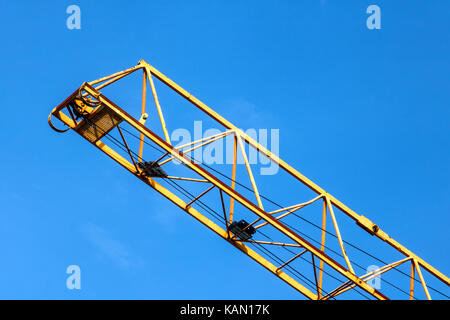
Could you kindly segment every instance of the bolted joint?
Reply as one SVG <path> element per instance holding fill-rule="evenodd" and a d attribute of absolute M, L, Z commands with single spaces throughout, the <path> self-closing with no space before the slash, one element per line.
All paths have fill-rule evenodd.
<path fill-rule="evenodd" d="M 142 125 L 144 125 L 148 117 L 148 115 L 149 114 L 146 113 L 142 114 L 142 115 L 139 121 Z"/>
<path fill-rule="evenodd" d="M 379 227 L 367 218 L 365 216 L 361 215 L 359 220 L 355 223 L 359 226 L 369 233 L 369 234 L 374 235 L 379 231 Z"/>

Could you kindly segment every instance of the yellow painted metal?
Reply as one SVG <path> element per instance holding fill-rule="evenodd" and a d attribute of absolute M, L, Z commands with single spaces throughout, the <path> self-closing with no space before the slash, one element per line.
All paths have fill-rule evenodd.
<path fill-rule="evenodd" d="M 340 201 L 313 182 L 295 169 L 279 158 L 231 123 L 206 105 L 187 91 L 171 80 L 155 68 L 146 62 L 141 60 L 139 64 L 147 66 L 151 70 L 153 75 L 187 100 L 207 114 L 228 129 L 232 129 L 239 133 L 239 136 L 256 149 L 305 185 L 318 194 L 327 194 L 328 198 L 332 204 L 351 218 L 356 222 L 360 222 L 363 218 L 345 205 Z M 380 229 L 378 228 L 374 234 L 381 239 L 406 256 L 414 257 L 425 269 L 450 286 L 450 279 L 439 271 L 393 239 Z"/>
<path fill-rule="evenodd" d="M 168 176 L 167 175 L 167 179 L 180 180 L 196 182 L 208 182 L 207 180 L 201 179 L 192 178 L 184 177 Z"/>
<path fill-rule="evenodd" d="M 170 139 L 163 114 L 156 91 L 156 90 L 152 76 L 151 70 L 148 68 L 146 68 L 147 73 L 152 92 L 155 102 L 158 113 L 162 127 L 166 141 L 166 142 L 170 144 Z"/>
<path fill-rule="evenodd" d="M 146 69 L 143 69 L 143 82 L 141 111 L 141 118 L 145 117 L 146 111 L 146 96 L 147 80 L 147 76 Z M 138 158 L 139 162 L 142 162 L 144 144 L 144 140 L 145 138 L 143 134 L 141 132 L 140 137 L 139 151 Z"/>
<path fill-rule="evenodd" d="M 199 195 L 190 201 L 186 206 L 186 207 L 190 206 L 199 199 L 214 188 L 214 186 L 209 187 L 207 190 L 204 191 Z"/>
<path fill-rule="evenodd" d="M 216 141 L 223 138 L 224 137 L 230 133 L 231 132 L 226 132 L 218 135 L 209 137 L 209 139 L 201 139 L 203 140 L 207 140 L 199 144 L 198 144 L 188 149 L 183 151 L 184 154 L 186 154 L 197 149 Z M 158 164 L 161 166 L 175 159 L 175 157 L 172 157 L 165 160 Z M 178 150 L 182 149 L 180 148 L 182 147 L 177 147 Z"/>
<path fill-rule="evenodd" d="M 305 249 L 298 254 L 293 257 L 289 260 L 285 262 L 281 265 L 279 266 L 277 270 L 280 270 L 281 269 L 298 258 L 302 255 L 308 251 Z"/>
<path fill-rule="evenodd" d="M 285 243 L 275 242 L 266 241 L 254 240 L 247 240 L 242 242 L 255 243 L 269 245 L 280 246 L 291 247 L 295 247 L 302 248 L 302 246 L 298 244 Z"/>
<path fill-rule="evenodd" d="M 229 239 L 227 231 L 217 225 L 194 208 L 171 192 L 162 186 L 153 179 L 140 175 L 133 165 L 112 149 L 101 141 L 97 141 L 94 145 L 102 151 L 108 156 L 114 160 L 145 183 L 160 193 L 166 198 L 200 222 L 227 241 L 235 247 L 291 286 L 310 299 L 317 299 L 316 295 L 281 270 L 277 270 L 277 267 L 268 261 L 242 242 L 238 240 L 232 241 Z M 54 111 L 54 117 L 55 116 L 74 130 L 75 126 L 70 118 L 61 112 Z"/>
<path fill-rule="evenodd" d="M 410 300 L 413 300 L 414 298 L 414 291 L 415 273 L 415 268 L 414 261 L 412 258 L 411 263 L 411 267 L 410 284 Z"/>
<path fill-rule="evenodd" d="M 236 169 L 237 163 L 237 139 L 236 135 L 234 135 L 233 144 L 233 161 L 232 168 L 231 187 L 234 191 L 235 189 Z M 229 221 L 230 225 L 233 221 L 234 211 L 234 198 L 230 196 L 230 202 L 229 217 Z"/>
<path fill-rule="evenodd" d="M 408 257 L 399 261 L 389 264 L 378 269 L 368 273 L 360 277 L 361 279 L 362 280 L 366 282 L 380 275 L 397 267 L 407 261 L 411 260 L 412 259 Z M 336 296 L 341 294 L 355 287 L 355 284 L 350 281 L 347 281 L 347 282 L 340 286 L 336 289 L 332 291 L 324 297 L 323 298 L 324 300 L 329 299 Z"/>
<path fill-rule="evenodd" d="M 309 201 L 302 203 L 290 206 L 275 210 L 269 212 L 269 214 L 273 215 L 273 214 L 294 209 L 295 210 L 300 209 L 306 206 L 313 203 L 324 196 L 325 195 L 320 195 Z"/>
<path fill-rule="evenodd" d="M 258 190 L 252 171 L 248 160 L 245 148 L 239 135 L 235 133 L 245 164 L 248 173 L 254 192 L 256 198 L 260 209 L 264 210 L 263 206 Z"/>
<path fill-rule="evenodd" d="M 179 146 L 176 146 L 176 150 L 177 149 L 185 153 L 188 151 L 183 151 L 182 149 L 189 146 L 195 145 L 201 142 L 207 141 L 216 138 L 220 138 L 233 132 L 231 131 L 225 131 L 227 132 L 223 132 L 199 139 L 192 142 L 187 143 Z"/>
<path fill-rule="evenodd" d="M 249 224 L 240 231 L 238 231 L 240 232 L 236 234 L 232 237 L 235 239 L 246 230 L 253 226 L 255 226 L 253 225 L 262 219 L 260 218 L 258 218 L 258 219 Z"/>
<path fill-rule="evenodd" d="M 246 208 L 267 221 L 276 229 L 285 235 L 313 253 L 316 256 L 327 264 L 332 266 L 336 271 L 348 279 L 356 283 L 358 286 L 378 299 L 387 299 L 381 292 L 371 287 L 361 280 L 352 272 L 346 269 L 338 263 L 301 237 L 289 229 L 262 209 L 241 195 L 200 166 L 194 163 L 155 134 L 145 127 L 114 104 L 89 85 L 85 85 L 84 88 L 89 94 L 96 97 L 105 105 L 116 112 L 129 124 L 137 130 L 141 132 L 158 146 L 167 152 L 171 152 L 177 159 L 198 174 L 216 186 L 229 196 L 232 197 Z"/>
<path fill-rule="evenodd" d="M 327 202 L 324 196 L 323 199 L 323 205 L 322 220 L 321 241 L 321 246 L 320 251 L 325 252 L 326 229 L 326 222 L 327 206 Z M 323 274 L 323 270 L 324 264 L 322 260 L 320 260 L 319 268 L 318 293 L 319 300 L 322 296 L 322 292 Z"/>
<path fill-rule="evenodd" d="M 82 96 L 90 96 L 119 115 L 122 119 L 141 134 L 141 142 L 145 137 L 162 149 L 166 154 L 157 161 L 162 159 L 168 154 L 184 164 L 203 179 L 186 178 L 206 182 L 211 185 L 209 190 L 214 187 L 219 188 L 226 223 L 231 223 L 233 219 L 233 209 L 235 200 L 259 217 L 254 223 L 260 220 L 264 220 L 264 225 L 270 225 L 295 243 L 255 241 L 244 241 L 230 237 L 228 232 L 213 223 L 198 211 L 190 206 L 152 179 L 141 175 L 135 163 L 130 163 L 101 141 L 91 142 L 113 159 L 150 186 L 243 252 L 259 263 L 310 299 L 318 299 L 322 298 L 323 272 L 325 264 L 346 278 L 350 287 L 359 287 L 377 299 L 387 299 L 384 295 L 370 286 L 364 281 L 364 277 L 358 277 L 355 273 L 346 254 L 333 209 L 333 205 L 354 220 L 360 227 L 384 241 L 413 261 L 425 290 L 427 297 L 430 298 L 426 285 L 419 268 L 419 264 L 437 278 L 449 285 L 449 279 L 437 270 L 391 238 L 376 225 L 365 217 L 354 212 L 265 148 L 203 103 L 146 62 L 141 60 L 137 66 L 104 78 L 83 85 L 59 106 L 53 110 L 49 118 L 49 123 L 56 131 L 63 132 L 51 123 L 52 116 L 60 120 L 69 128 L 76 129 L 78 124 L 73 118 L 66 115 L 61 111 L 67 108 L 67 103 L 74 99 L 79 91 L 85 92 Z M 228 131 L 234 133 L 234 144 L 233 167 L 231 187 L 226 184 L 199 165 L 193 162 L 178 149 L 171 145 L 164 118 L 153 81 L 152 75 L 225 127 Z M 265 212 L 246 154 L 243 142 L 254 148 L 275 163 L 292 176 L 318 194 L 312 201 L 322 198 L 324 199 L 321 248 L 317 248 L 284 225 L 280 220 L 284 215 L 277 218 L 272 216 L 274 212 Z M 141 68 L 148 76 L 157 109 L 164 132 L 165 139 L 161 138 L 106 98 L 92 85 L 102 83 L 97 88 L 104 87 Z M 315 274 L 317 295 L 309 290 L 285 273 L 246 246 L 244 242 L 285 246 L 301 247 L 310 252 L 313 258 L 320 258 L 319 277 Z M 328 207 L 348 269 L 342 266 L 324 253 L 325 246 L 326 212 Z M 235 190 L 236 176 L 237 150 L 238 144 L 241 151 L 256 198 L 257 204 L 250 201 Z M 223 199 L 224 193 L 230 197 L 229 217 L 227 220 Z M 301 208 L 301 204 L 282 209 L 278 212 L 293 209 Z M 143 106 L 145 101 L 143 95 Z"/>
<path fill-rule="evenodd" d="M 354 275 L 355 273 L 349 259 L 345 249 L 337 222 L 334 212 L 333 208 L 329 199 L 326 195 L 325 197 L 331 217 L 335 228 L 336 235 L 338 239 L 341 250 L 346 262 L 349 269 Z"/>
<path fill-rule="evenodd" d="M 289 210 L 289 211 L 275 218 L 277 220 L 281 219 L 287 216 L 288 215 L 293 213 L 308 205 L 313 203 L 319 199 L 323 197 L 323 195 L 320 195 L 309 201 L 296 205 L 281 209 L 269 212 L 269 214 L 273 215 L 275 213 L 284 211 Z M 255 229 L 261 228 L 269 223 L 265 222 L 259 225 L 255 226 Z"/>
<path fill-rule="evenodd" d="M 95 85 L 108 80 L 124 74 L 130 74 L 130 73 L 143 68 L 143 66 L 142 65 L 138 65 L 131 68 L 118 72 L 102 78 L 90 82 L 88 83 L 92 86 L 96 86 Z"/>
<path fill-rule="evenodd" d="M 132 154 L 131 150 L 128 145 L 124 136 L 121 129 L 120 130 L 120 126 L 117 126 L 117 128 L 127 151 L 128 155 L 129 155 L 136 170 L 137 173 L 139 170 L 134 158 Z"/>
<path fill-rule="evenodd" d="M 420 268 L 419 262 L 415 259 L 413 257 L 413 263 L 414 261 L 415 268 L 422 284 L 424 291 L 428 300 L 431 300 L 431 297 L 429 293 L 428 288 L 426 284 Z"/>

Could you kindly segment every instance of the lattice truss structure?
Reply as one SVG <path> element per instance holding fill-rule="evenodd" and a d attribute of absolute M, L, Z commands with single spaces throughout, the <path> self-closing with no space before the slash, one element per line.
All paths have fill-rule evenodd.
<path fill-rule="evenodd" d="M 141 60 L 137 66 L 91 82 L 85 83 L 50 113 L 49 124 L 55 131 L 62 132 L 72 129 L 131 173 L 235 247 L 309 299 L 322 300 L 341 298 L 398 299 L 448 298 L 449 278 L 389 236 L 367 217 L 358 214 L 275 155 L 249 135 L 231 123 L 145 61 Z M 184 144 L 173 145 L 166 124 L 166 113 L 176 103 L 161 106 L 159 92 L 163 88 L 187 105 L 179 112 L 172 112 L 173 121 L 189 119 L 189 114 L 195 111 L 216 126 L 221 127 L 221 131 Z M 111 101 L 102 93 L 103 89 L 132 74 L 136 77 L 143 72 L 142 101 L 140 107 L 126 111 Z M 227 164 L 207 163 L 195 156 L 196 151 L 230 142 L 233 152 Z M 257 174 L 258 167 L 248 159 L 256 155 L 268 163 L 276 164 L 280 169 L 278 175 L 265 177 Z M 147 90 L 153 96 L 150 108 L 147 99 Z M 373 284 L 381 277 L 381 289 Z M 66 128 L 51 121 L 56 117 Z M 357 244 L 347 239 L 356 234 Z M 169 123 L 172 129 L 180 127 L 178 123 Z M 393 261 L 378 258 L 382 254 Z M 275 179 L 271 182 L 261 182 L 266 178 Z M 371 264 L 378 266 L 374 269 L 366 269 Z M 279 199 L 289 202 L 281 206 Z M 136 112 L 136 117 L 131 116 L 128 112 Z M 286 199 L 288 194 L 296 199 Z"/>

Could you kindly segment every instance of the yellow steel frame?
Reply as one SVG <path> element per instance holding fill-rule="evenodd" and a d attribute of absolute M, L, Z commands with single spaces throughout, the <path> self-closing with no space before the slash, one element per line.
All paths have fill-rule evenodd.
<path fill-rule="evenodd" d="M 191 201 L 187 203 L 157 182 L 155 178 L 145 177 L 140 171 L 119 126 L 117 127 L 131 160 L 126 159 L 101 140 L 90 142 L 130 172 L 241 251 L 308 298 L 317 300 L 332 298 L 353 288 L 359 288 L 378 299 L 388 299 L 384 294 L 370 286 L 367 282 L 375 276 L 388 271 L 406 261 L 411 261 L 411 272 L 410 299 L 414 297 L 414 274 L 418 274 L 427 298 L 431 298 L 421 271 L 421 267 L 448 286 L 450 282 L 449 278 L 389 236 L 370 220 L 356 213 L 271 152 L 145 61 L 141 60 L 136 66 L 100 79 L 84 84 L 57 107 L 53 109 L 49 117 L 49 125 L 58 132 L 64 132 L 70 129 L 76 129 L 79 125 L 68 104 L 81 96 L 108 108 L 118 115 L 140 135 L 139 162 L 142 158 L 144 139 L 148 139 L 166 153 L 157 162 L 161 165 L 176 159 L 201 178 L 166 177 L 170 179 L 182 179 L 207 183 L 209 187 L 202 193 Z M 227 131 L 175 148 L 171 143 L 163 113 L 154 84 L 153 76 L 224 127 Z M 314 199 L 271 212 L 265 211 L 247 156 L 244 144 L 251 146 L 317 194 Z M 407 258 L 383 267 L 376 272 L 359 276 L 355 272 L 346 251 L 333 208 L 336 208 L 355 221 L 357 225 L 388 244 Z M 230 186 L 199 164 L 194 162 L 187 154 L 195 149 L 229 135 L 234 135 L 234 149 L 232 175 L 232 181 Z M 141 120 L 137 120 L 104 96 L 99 90 L 138 70 L 143 70 L 143 86 Z M 323 203 L 321 246 L 317 248 L 284 224 L 282 218 L 320 199 Z M 233 219 L 235 201 L 254 213 L 257 219 L 250 224 L 257 229 L 269 225 L 276 229 L 285 237 L 289 238 L 294 243 L 260 241 L 252 240 L 242 241 L 227 229 Z M 282 269 L 306 252 L 310 253 L 313 266 L 316 291 L 312 291 L 301 284 Z M 215 188 L 219 189 L 226 229 L 214 223 L 199 210 L 193 207 L 196 201 Z M 279 266 L 274 265 L 245 244 L 250 243 L 301 248 L 303 251 Z M 325 253 L 326 214 L 329 213 L 347 266 L 342 266 Z M 235 187 L 237 155 L 240 149 L 252 187 L 256 202 L 251 201 L 238 192 Z M 164 136 L 160 137 L 145 126 L 146 95 L 147 81 L 149 82 Z M 325 264 L 347 279 L 346 283 L 323 296 L 323 275 Z M 69 128 L 65 129 L 58 129 L 51 121 L 54 116 Z M 230 197 L 229 212 L 225 210 L 224 195 Z M 317 275 L 315 258 L 319 259 L 319 271 Z M 277 217 L 273 215 L 285 212 Z"/>

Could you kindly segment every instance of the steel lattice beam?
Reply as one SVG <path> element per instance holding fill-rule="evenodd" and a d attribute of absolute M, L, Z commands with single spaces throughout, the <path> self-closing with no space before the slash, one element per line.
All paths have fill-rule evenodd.
<path fill-rule="evenodd" d="M 353 288 L 359 288 L 378 299 L 388 299 L 384 294 L 370 286 L 367 282 L 371 275 L 358 276 L 354 271 L 345 250 L 333 209 L 334 206 L 355 221 L 358 226 L 387 243 L 396 250 L 406 256 L 402 262 L 411 260 L 411 274 L 413 278 L 416 269 L 427 297 L 431 299 L 420 269 L 422 267 L 448 286 L 450 282 L 449 278 L 390 237 L 376 225 L 365 217 L 356 213 L 257 142 L 142 59 L 137 66 L 91 82 L 85 83 L 62 103 L 52 111 L 49 117 L 49 124 L 60 133 L 66 131 L 56 128 L 51 121 L 52 117 L 59 119 L 65 125 L 81 134 L 78 130 L 82 124 L 74 116 L 71 109 L 74 102 L 88 115 L 94 114 L 99 106 L 105 108 L 133 128 L 140 138 L 139 153 L 139 160 L 142 160 L 143 142 L 146 138 L 166 154 L 157 161 L 158 162 L 168 155 L 172 158 L 160 162 L 161 165 L 175 159 L 181 162 L 201 179 L 187 179 L 193 181 L 204 181 L 209 185 L 208 189 L 193 200 L 187 203 L 170 191 L 162 186 L 152 178 L 144 176 L 136 164 L 130 149 L 118 125 L 116 125 L 131 161 L 126 159 L 100 139 L 89 141 L 137 177 L 227 241 L 311 300 L 332 297 Z M 189 144 L 190 149 L 183 151 L 181 147 L 176 148 L 171 144 L 164 118 L 163 110 L 160 105 L 153 80 L 153 76 L 226 128 L 226 132 Z M 310 189 L 317 193 L 317 197 L 312 200 L 272 212 L 265 212 L 257 186 L 248 162 L 243 143 L 250 145 Z M 257 220 L 251 223 L 262 222 L 257 228 L 269 225 L 291 240 L 293 244 L 283 242 L 266 244 L 285 246 L 297 246 L 305 251 L 280 266 L 276 266 L 254 251 L 236 236 L 231 236 L 228 226 L 233 220 L 233 212 L 234 202 L 238 202 L 256 216 Z M 192 160 L 187 153 L 198 147 L 225 137 L 230 134 L 234 135 L 233 176 L 231 186 L 225 183 L 212 172 Z M 141 120 L 137 120 L 103 95 L 99 90 L 138 70 L 143 70 L 144 78 Z M 323 225 L 321 247 L 316 247 L 284 224 L 282 218 L 321 198 L 323 199 Z M 311 252 L 316 292 L 311 291 L 281 269 L 307 251 Z M 199 210 L 192 207 L 197 200 L 215 187 L 220 191 L 220 199 L 216 203 L 222 203 L 225 229 L 214 223 Z M 330 213 L 347 267 L 341 265 L 324 252 L 326 212 Z M 252 186 L 256 202 L 251 201 L 238 192 L 235 187 L 237 151 L 241 151 Z M 145 126 L 146 82 L 149 81 L 159 118 L 164 134 L 162 138 Z M 322 294 L 324 264 L 328 266 L 347 279 L 347 282 L 327 295 Z M 227 216 L 223 195 L 230 197 L 230 209 Z M 316 256 L 320 260 L 318 276 L 316 272 Z M 392 264 L 383 267 L 384 273 L 392 268 Z M 284 211 L 288 211 L 276 218 L 272 214 Z M 177 177 L 166 177 L 170 179 L 184 179 Z M 413 280 L 410 291 L 413 296 Z M 263 243 L 260 241 L 249 241 L 255 243 Z"/>

